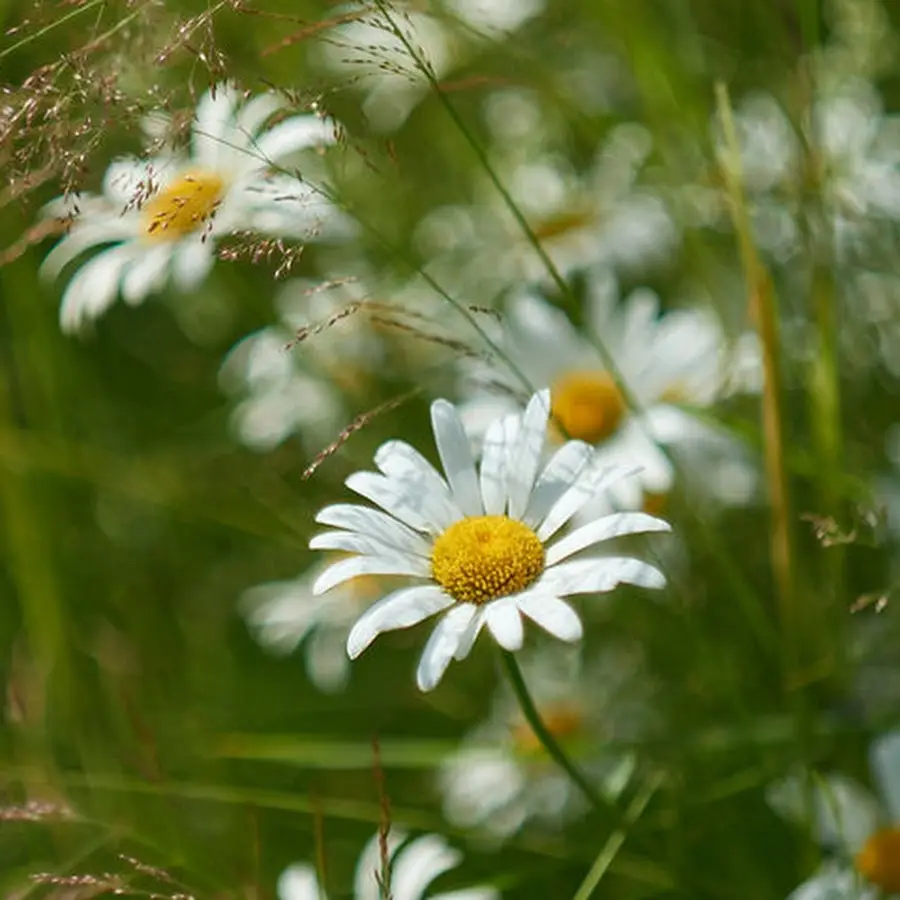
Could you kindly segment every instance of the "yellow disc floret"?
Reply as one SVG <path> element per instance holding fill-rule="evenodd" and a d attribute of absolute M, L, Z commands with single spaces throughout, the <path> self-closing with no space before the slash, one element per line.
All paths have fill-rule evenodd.
<path fill-rule="evenodd" d="M 900 827 L 890 827 L 878 831 L 869 837 L 862 849 L 857 855 L 855 861 L 856 868 L 863 877 L 887 894 L 900 893 Z"/>
<path fill-rule="evenodd" d="M 542 719 L 549 732 L 563 744 L 570 742 L 584 733 L 585 719 L 582 709 L 574 703 L 563 701 L 543 706 L 539 710 Z M 515 749 L 524 755 L 537 754 L 543 749 L 543 744 L 526 721 L 518 721 L 512 729 L 512 738 Z"/>
<path fill-rule="evenodd" d="M 215 212 L 221 201 L 225 186 L 224 180 L 214 172 L 187 172 L 151 198 L 143 207 L 145 235 L 153 240 L 170 241 L 177 240 L 203 227 Z"/>
<path fill-rule="evenodd" d="M 610 375 L 602 371 L 582 371 L 565 372 L 555 380 L 551 387 L 551 408 L 552 418 L 567 438 L 582 440 L 592 444 L 598 443 L 612 435 L 618 427 L 626 410 L 624 398 Z"/>
<path fill-rule="evenodd" d="M 453 524 L 435 541 L 431 556 L 432 575 L 445 591 L 460 602 L 481 604 L 522 591 L 540 575 L 544 568 L 544 547 L 535 533 L 523 523 L 501 515 L 491 515 L 465 518 Z"/>

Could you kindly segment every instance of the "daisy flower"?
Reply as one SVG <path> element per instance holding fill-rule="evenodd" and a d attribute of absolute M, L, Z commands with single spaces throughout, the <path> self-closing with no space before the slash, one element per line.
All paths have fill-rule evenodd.
<path fill-rule="evenodd" d="M 183 291 L 193 289 L 206 277 L 215 260 L 217 238 L 237 232 L 253 232 L 269 236 L 304 238 L 320 233 L 324 225 L 341 225 L 340 217 L 312 186 L 292 176 L 271 172 L 299 151 L 332 143 L 335 139 L 335 124 L 315 115 L 292 116 L 269 127 L 265 126 L 284 105 L 276 93 L 262 93 L 246 101 L 232 84 L 220 84 L 210 89 L 197 103 L 188 150 L 168 149 L 147 159 L 125 158 L 112 162 L 105 175 L 102 196 L 84 195 L 58 198 L 46 207 L 47 214 L 71 220 L 70 229 L 42 263 L 42 275 L 55 278 L 69 263 L 91 248 L 105 247 L 81 266 L 64 291 L 60 316 L 63 329 L 70 332 L 103 314 L 119 295 L 132 306 L 161 290 L 170 279 Z"/>
<path fill-rule="evenodd" d="M 392 828 L 387 837 L 387 854 L 390 861 L 390 887 L 392 900 L 421 900 L 430 884 L 442 874 L 458 866 L 462 860 L 462 854 L 447 844 L 443 837 L 433 834 L 424 835 L 410 841 L 405 833 Z M 357 864 L 352 897 L 356 900 L 380 900 L 384 893 L 378 881 L 382 877 L 381 836 L 377 834 L 371 838 L 362 851 Z M 298 863 L 290 866 L 281 873 L 277 885 L 278 900 L 328 900 L 312 865 Z M 491 887 L 473 887 L 467 889 L 428 895 L 435 900 L 497 900 L 499 893 Z"/>
<path fill-rule="evenodd" d="M 508 361 L 462 362 L 464 400 L 459 408 L 469 433 L 478 438 L 493 418 L 515 407 L 523 389 L 522 376 L 532 388 L 549 388 L 553 420 L 563 434 L 595 446 L 599 463 L 607 464 L 624 459 L 640 468 L 640 477 L 616 484 L 611 495 L 621 508 L 641 507 L 644 500 L 668 493 L 675 479 L 672 464 L 658 444 L 673 446 L 702 465 L 704 483 L 725 499 L 744 500 L 753 486 L 753 474 L 739 461 L 734 442 L 721 431 L 690 414 L 684 407 L 707 407 L 729 391 L 758 388 L 758 367 L 752 334 L 730 349 L 716 317 L 699 309 L 682 309 L 660 315 L 658 297 L 648 289 L 637 290 L 619 305 L 614 280 L 604 270 L 595 270 L 587 284 L 586 329 L 612 356 L 625 384 L 637 402 L 637 410 L 630 410 L 595 343 L 578 332 L 564 313 L 533 292 L 516 294 L 508 303 L 498 341 Z"/>
<path fill-rule="evenodd" d="M 554 829 L 590 810 L 583 794 L 551 760 L 523 717 L 519 706 L 507 684 L 500 685 L 489 717 L 464 738 L 459 750 L 441 768 L 439 779 L 445 817 L 458 828 L 476 828 L 498 841 L 508 837 L 530 821 Z M 580 765 L 608 799 L 613 802 L 626 786 L 636 764 L 632 753 L 610 748 L 610 740 L 627 741 L 646 733 L 653 717 L 639 650 L 606 645 L 585 664 L 580 653 L 543 650 L 524 659 L 522 666 L 531 692 L 546 727 L 566 750 L 577 756 Z"/>
<path fill-rule="evenodd" d="M 812 826 L 819 843 L 835 855 L 790 895 L 790 900 L 874 900 L 879 896 L 900 894 L 900 730 L 894 730 L 877 737 L 870 746 L 870 768 L 877 796 L 853 780 L 839 775 L 831 775 L 816 779 L 807 791 L 803 775 L 793 776 L 772 786 L 769 791 L 769 801 L 776 810 L 792 820 L 806 824 L 807 797 L 811 798 Z"/>
<path fill-rule="evenodd" d="M 363 394 L 370 377 L 384 360 L 383 346 L 364 310 L 350 311 L 369 299 L 363 280 L 348 279 L 323 285 L 296 278 L 284 286 L 275 300 L 278 322 L 244 337 L 225 355 L 218 378 L 222 390 L 237 400 L 231 419 L 232 430 L 240 442 L 257 451 L 270 451 L 295 433 L 302 439 L 308 451 L 314 453 L 333 440 L 352 418 L 346 399 Z M 299 331 L 309 329 L 307 339 L 297 342 Z"/>
<path fill-rule="evenodd" d="M 830 89 L 818 91 L 798 123 L 792 122 L 779 102 L 769 94 L 756 92 L 739 101 L 733 113 L 741 168 L 736 172 L 744 189 L 758 246 L 779 262 L 785 262 L 802 252 L 807 241 L 842 262 L 894 249 L 890 223 L 900 221 L 899 116 L 885 114 L 883 102 L 875 87 L 865 79 L 849 77 Z M 681 184 L 672 191 L 672 200 L 679 208 L 683 219 L 697 227 L 730 228 L 729 200 L 721 184 L 721 171 L 736 170 L 734 157 L 724 138 L 720 121 L 712 124 L 715 164 L 701 163 L 707 174 L 695 183 Z"/>
<path fill-rule="evenodd" d="M 620 583 L 660 589 L 665 581 L 658 569 L 631 557 L 571 558 L 605 540 L 628 534 L 669 530 L 668 523 L 640 512 L 601 517 L 559 538 L 559 533 L 585 503 L 626 473 L 623 467 L 595 467 L 591 446 L 579 441 L 568 442 L 540 469 L 550 410 L 549 392 L 533 395 L 524 412 L 503 417 L 487 429 L 478 469 L 456 408 L 444 399 L 431 405 L 432 426 L 445 478 L 412 446 L 396 440 L 381 445 L 374 458 L 379 472 L 357 472 L 346 479 L 347 486 L 382 509 L 352 504 L 333 505 L 320 510 L 316 521 L 336 529 L 317 535 L 310 542 L 311 549 L 336 550 L 358 554 L 329 566 L 312 588 L 317 595 L 362 575 L 405 575 L 419 582 L 391 593 L 370 607 L 355 624 L 347 640 L 348 655 L 355 659 L 382 632 L 412 626 L 437 613 L 444 613 L 431 635 L 418 665 L 417 682 L 423 692 L 435 688 L 452 659 L 464 660 L 484 626 L 508 652 L 522 648 L 524 615 L 559 639 L 573 643 L 582 637 L 582 621 L 563 597 L 609 591 Z"/>
<path fill-rule="evenodd" d="M 329 692 L 341 690 L 349 680 L 350 666 L 344 647 L 351 627 L 365 607 L 384 593 L 386 579 L 373 576 L 356 578 L 337 587 L 324 596 L 313 594 L 313 584 L 329 563 L 320 562 L 294 580 L 272 582 L 253 586 L 244 592 L 239 602 L 239 607 L 258 643 L 275 656 L 285 656 L 292 653 L 303 643 L 306 671 L 311 681 L 321 690 Z"/>
<path fill-rule="evenodd" d="M 520 159 L 517 153 L 496 163 L 497 172 L 543 250 L 563 277 L 592 266 L 604 265 L 620 271 L 637 272 L 667 261 L 676 249 L 680 238 L 675 223 L 659 193 L 640 183 L 642 170 L 652 150 L 652 137 L 642 125 L 628 123 L 615 127 L 598 151 L 592 169 L 586 173 L 577 173 L 556 155 L 541 149 Z M 485 199 L 473 208 L 443 207 L 429 213 L 420 225 L 420 233 L 432 252 L 444 249 L 464 260 L 468 295 L 486 298 L 521 282 L 550 283 L 548 270 L 519 223 L 496 193 L 493 183 L 487 182 L 478 186 Z"/>

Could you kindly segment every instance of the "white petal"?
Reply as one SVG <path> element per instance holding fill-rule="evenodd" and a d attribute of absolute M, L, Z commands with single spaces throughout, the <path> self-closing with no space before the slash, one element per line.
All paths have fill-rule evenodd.
<path fill-rule="evenodd" d="M 851 867 L 830 862 L 822 866 L 818 872 L 801 884 L 788 896 L 787 900 L 876 900 L 878 893 L 875 888 L 867 888 Z"/>
<path fill-rule="evenodd" d="M 575 440 L 567 442 L 555 452 L 538 478 L 531 495 L 523 521 L 532 527 L 539 525 L 547 515 L 552 507 L 572 485 L 576 483 L 592 459 L 595 449 L 585 442 Z"/>
<path fill-rule="evenodd" d="M 407 549 L 411 552 L 425 556 L 430 554 L 430 544 L 417 533 L 403 523 L 381 511 L 353 504 L 336 504 L 324 508 L 317 513 L 315 521 L 322 524 L 357 532 L 363 534 L 369 533 L 378 535 L 383 541 L 398 549 Z"/>
<path fill-rule="evenodd" d="M 395 859 L 392 868 L 392 895 L 399 900 L 418 900 L 423 897 L 428 886 L 440 875 L 461 863 L 462 854 L 449 846 L 443 838 L 437 835 L 430 834 L 421 837 L 404 847 Z"/>
<path fill-rule="evenodd" d="M 382 900 L 382 891 L 377 880 L 382 868 L 381 843 L 380 834 L 375 834 L 367 843 L 360 855 L 355 872 L 353 896 L 354 900 Z M 406 840 L 406 834 L 391 825 L 387 838 L 387 856 L 389 861 L 393 860 L 398 848 Z"/>
<path fill-rule="evenodd" d="M 277 879 L 276 892 L 279 900 L 327 900 L 321 891 L 315 871 L 312 866 L 301 864 L 293 864 L 284 870 Z"/>
<path fill-rule="evenodd" d="M 344 689 L 349 681 L 351 666 L 345 650 L 345 629 L 319 628 L 314 631 L 305 649 L 305 665 L 310 681 L 323 692 L 335 693 Z"/>
<path fill-rule="evenodd" d="M 540 464 L 541 456 L 546 436 L 550 407 L 550 390 L 542 390 L 533 396 L 526 407 L 517 441 L 508 461 L 507 484 L 509 499 L 508 513 L 511 518 L 521 519 L 526 511 L 531 492 Z"/>
<path fill-rule="evenodd" d="M 266 121 L 284 105 L 281 98 L 273 92 L 269 91 L 255 96 L 242 105 L 236 116 L 235 131 L 245 139 L 239 146 L 248 147 Z"/>
<path fill-rule="evenodd" d="M 663 520 L 640 512 L 623 512 L 606 516 L 581 526 L 556 543 L 547 550 L 545 565 L 549 567 L 574 554 L 588 547 L 607 540 L 621 536 L 640 533 L 671 531 L 671 526 Z"/>
<path fill-rule="evenodd" d="M 311 115 L 292 117 L 276 125 L 258 137 L 253 146 L 254 157 L 265 165 L 278 165 L 295 152 L 311 147 L 334 143 L 336 137 L 334 122 Z"/>
<path fill-rule="evenodd" d="M 466 634 L 469 624 L 477 612 L 477 607 L 473 604 L 466 603 L 457 605 L 450 609 L 437 625 L 430 637 L 422 654 L 417 671 L 417 684 L 421 691 L 430 691 L 439 683 L 451 660 L 458 651 L 462 637 Z"/>
<path fill-rule="evenodd" d="M 545 542 L 573 517 L 585 504 L 622 477 L 633 475 L 639 470 L 618 464 L 604 467 L 593 466 L 585 471 L 582 475 L 553 505 L 537 531 L 539 539 Z"/>
<path fill-rule="evenodd" d="M 340 530 L 321 532 L 312 537 L 309 543 L 309 548 L 315 550 L 335 550 L 371 556 L 389 555 L 398 551 L 404 554 L 420 557 L 426 560 L 430 558 L 428 554 L 421 554 L 417 552 L 410 546 L 396 547 L 384 541 L 378 536 Z"/>
<path fill-rule="evenodd" d="M 351 659 L 355 659 L 368 647 L 377 636 L 385 631 L 401 629 L 417 624 L 432 615 L 453 605 L 454 601 L 436 585 L 420 585 L 395 591 L 380 600 L 368 609 L 353 626 L 347 639 L 347 652 Z"/>
<path fill-rule="evenodd" d="M 524 631 L 520 613 L 514 598 L 503 598 L 490 603 L 485 607 L 484 615 L 487 626 L 499 645 L 509 651 L 516 651 L 522 648 L 524 637 Z"/>
<path fill-rule="evenodd" d="M 870 763 L 871 769 L 892 822 L 900 824 L 900 729 L 895 729 L 880 736 L 873 741 L 870 750 Z"/>
<path fill-rule="evenodd" d="M 445 528 L 461 518 L 463 513 L 453 499 L 449 487 L 430 463 L 414 448 L 403 441 L 393 440 L 385 443 L 376 452 L 375 463 L 387 477 L 403 485 L 409 495 L 416 497 L 423 514 L 433 523 Z"/>
<path fill-rule="evenodd" d="M 60 324 L 63 332 L 74 332 L 86 322 L 100 317 L 116 299 L 123 271 L 133 260 L 135 245 L 129 242 L 102 252 L 82 266 L 64 291 L 60 312 Z"/>
<path fill-rule="evenodd" d="M 138 305 L 148 296 L 161 290 L 165 283 L 169 263 L 171 259 L 171 246 L 166 243 L 158 245 L 147 250 L 123 276 L 121 292 L 123 299 L 130 306 Z"/>
<path fill-rule="evenodd" d="M 456 503 L 466 516 L 479 516 L 484 513 L 478 479 L 476 473 L 469 440 L 454 406 L 445 400 L 436 400 L 431 407 L 431 417 L 433 429 L 439 455 Z"/>
<path fill-rule="evenodd" d="M 361 575 L 402 575 L 428 577 L 430 573 L 429 564 L 420 557 L 395 552 L 390 554 L 385 553 L 377 557 L 356 557 L 340 560 L 332 564 L 317 578 L 312 590 L 314 595 L 319 595 L 340 584 Z"/>
<path fill-rule="evenodd" d="M 220 83 L 208 90 L 197 104 L 192 132 L 192 156 L 195 163 L 207 168 L 216 169 L 234 117 L 239 95 L 233 85 Z"/>
<path fill-rule="evenodd" d="M 460 662 L 468 656 L 478 637 L 485 622 L 484 607 L 480 607 L 466 629 L 460 637 L 458 646 L 453 658 Z"/>
<path fill-rule="evenodd" d="M 78 221 L 73 225 L 71 231 L 54 246 L 42 262 L 39 273 L 42 278 L 51 279 L 55 278 L 67 264 L 89 248 L 97 245 L 130 239 L 136 236 L 137 232 L 132 218 L 124 218 L 111 214 L 98 220 Z"/>
<path fill-rule="evenodd" d="M 435 504 L 433 498 L 424 504 L 420 486 L 416 491 L 417 483 L 411 480 L 402 481 L 371 472 L 355 472 L 344 481 L 348 488 L 368 499 L 405 524 L 418 531 L 433 534 L 440 534 L 451 522 L 447 521 L 448 517 L 443 515 L 433 518 Z"/>
<path fill-rule="evenodd" d="M 215 254 L 214 245 L 210 236 L 203 240 L 201 235 L 196 235 L 178 243 L 174 251 L 172 274 L 175 282 L 179 289 L 186 292 L 192 290 L 204 280 L 211 270 L 215 261 Z"/>
<path fill-rule="evenodd" d="M 494 421 L 487 429 L 483 442 L 479 478 L 484 510 L 487 515 L 499 515 L 505 512 L 507 500 L 505 476 L 508 447 L 507 438 L 507 420 L 518 421 L 518 415 Z"/>
<path fill-rule="evenodd" d="M 553 636 L 567 642 L 579 641 L 583 635 L 583 628 L 580 618 L 570 605 L 557 597 L 535 591 L 519 598 L 519 608 L 521 612 Z"/>
<path fill-rule="evenodd" d="M 535 589 L 540 589 L 561 597 L 574 594 L 608 592 L 621 582 L 648 588 L 662 588 L 665 584 L 665 578 L 656 568 L 639 560 L 626 557 L 607 557 L 601 558 L 564 562 L 546 570 L 535 585 Z"/>

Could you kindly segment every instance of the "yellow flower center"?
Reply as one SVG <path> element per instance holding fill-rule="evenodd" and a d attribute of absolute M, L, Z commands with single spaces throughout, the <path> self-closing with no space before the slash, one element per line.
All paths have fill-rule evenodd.
<path fill-rule="evenodd" d="M 544 568 L 544 547 L 534 532 L 522 523 L 501 515 L 492 515 L 466 518 L 451 525 L 434 543 L 431 556 L 432 576 L 458 602 L 480 604 L 522 591 L 540 575 Z"/>
<path fill-rule="evenodd" d="M 532 230 L 538 241 L 550 241 L 574 231 L 587 227 L 591 223 L 593 216 L 588 210 L 569 210 L 547 218 L 535 224 Z"/>
<path fill-rule="evenodd" d="M 553 419 L 567 438 L 582 440 L 595 445 L 609 437 L 617 430 L 626 410 L 624 398 L 610 375 L 602 371 L 570 371 L 559 376 L 551 386 L 551 411 Z"/>
<path fill-rule="evenodd" d="M 203 227 L 214 214 L 220 203 L 225 189 L 225 181 L 218 175 L 211 172 L 196 171 L 186 173 L 151 198 L 143 207 L 145 235 L 154 241 L 175 241 Z"/>
<path fill-rule="evenodd" d="M 654 492 L 645 489 L 643 492 L 642 505 L 643 512 L 655 516 L 662 516 L 666 511 L 668 506 L 669 496 L 667 492 Z"/>
<path fill-rule="evenodd" d="M 860 874 L 887 894 L 900 893 L 900 826 L 880 830 L 871 835 L 855 858 L 855 865 Z"/>
<path fill-rule="evenodd" d="M 552 735 L 564 742 L 577 737 L 584 731 L 584 717 L 581 709 L 572 703 L 563 701 L 542 707 L 540 713 L 544 723 Z M 544 747 L 527 722 L 518 722 L 512 730 L 513 745 L 520 752 L 528 755 L 539 753 Z"/>

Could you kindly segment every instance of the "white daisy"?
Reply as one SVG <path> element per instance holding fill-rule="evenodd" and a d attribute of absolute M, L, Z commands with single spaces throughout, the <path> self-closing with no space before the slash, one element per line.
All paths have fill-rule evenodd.
<path fill-rule="evenodd" d="M 735 104 L 734 119 L 740 157 L 740 176 L 758 245 L 781 263 L 801 252 L 807 239 L 843 262 L 860 254 L 893 249 L 893 238 L 885 220 L 900 221 L 899 116 L 884 114 L 883 103 L 874 85 L 860 78 L 846 78 L 833 90 L 818 93 L 798 123 L 793 123 L 777 100 L 767 93 L 752 93 Z M 704 227 L 730 227 L 729 202 L 718 173 L 686 186 L 683 179 L 671 194 L 687 223 Z M 735 170 L 733 155 L 718 120 L 712 126 L 716 157 L 715 170 Z M 817 203 L 810 203 L 811 195 L 818 194 Z"/>
<path fill-rule="evenodd" d="M 335 73 L 347 76 L 365 92 L 362 109 L 373 126 L 380 131 L 393 131 L 402 126 L 410 113 L 430 90 L 428 78 L 394 30 L 400 30 L 438 78 L 442 78 L 450 68 L 455 58 L 453 42 L 447 31 L 436 17 L 410 9 L 391 9 L 390 20 L 369 4 L 355 3 L 337 8 L 338 22 L 315 47 L 315 54 L 322 65 Z"/>
<path fill-rule="evenodd" d="M 42 275 L 55 278 L 67 264 L 92 247 L 107 247 L 83 264 L 64 292 L 60 316 L 63 330 L 71 331 L 103 314 L 120 293 L 126 303 L 136 306 L 171 280 L 183 291 L 200 284 L 214 264 L 216 238 L 235 232 L 252 232 L 269 236 L 310 239 L 331 224 L 344 227 L 338 214 L 311 185 L 292 176 L 271 172 L 272 167 L 282 165 L 298 151 L 334 142 L 335 124 L 314 115 L 292 116 L 266 128 L 266 124 L 284 105 L 276 93 L 259 94 L 245 102 L 235 87 L 220 83 L 204 95 L 197 104 L 188 151 L 167 150 L 148 159 L 126 158 L 112 162 L 105 175 L 102 196 L 85 195 L 59 198 L 47 207 L 47 214 L 73 220 L 69 231 L 48 255 L 42 266 Z"/>
<path fill-rule="evenodd" d="M 245 591 L 238 604 L 258 642 L 273 654 L 281 656 L 292 654 L 303 642 L 306 668 L 310 680 L 322 691 L 338 691 L 346 685 L 350 672 L 350 663 L 344 648 L 349 631 L 365 606 L 383 594 L 386 579 L 371 576 L 356 578 L 337 587 L 324 596 L 315 595 L 312 590 L 313 585 L 328 563 L 323 561 L 295 579 L 257 585 Z"/>
<path fill-rule="evenodd" d="M 619 483 L 611 493 L 620 508 L 640 507 L 645 498 L 667 493 L 673 485 L 673 465 L 657 444 L 678 448 L 682 456 L 702 461 L 703 479 L 712 494 L 732 501 L 746 500 L 754 485 L 754 474 L 740 460 L 734 444 L 724 433 L 687 412 L 687 407 L 706 407 L 731 390 L 759 388 L 755 339 L 749 336 L 731 348 L 714 315 L 700 309 L 682 309 L 660 315 L 658 297 L 646 288 L 635 291 L 619 305 L 614 282 L 604 270 L 594 270 L 587 284 L 585 329 L 610 352 L 625 383 L 637 403 L 637 410 L 629 409 L 595 342 L 579 333 L 562 311 L 532 292 L 514 295 L 507 306 L 498 342 L 508 359 L 462 364 L 464 401 L 459 408 L 468 431 L 477 438 L 494 417 L 514 407 L 523 391 L 522 376 L 532 389 L 549 387 L 553 418 L 565 435 L 594 445 L 599 462 L 606 464 L 624 460 L 641 468 L 639 478 Z"/>
<path fill-rule="evenodd" d="M 379 447 L 374 460 L 380 472 L 358 472 L 347 478 L 346 485 L 382 509 L 349 504 L 332 505 L 321 510 L 316 521 L 337 528 L 313 537 L 310 548 L 359 554 L 331 565 L 314 583 L 317 595 L 361 575 L 402 575 L 417 579 L 420 583 L 389 594 L 371 607 L 355 624 L 346 643 L 349 656 L 355 659 L 382 632 L 411 626 L 437 613 L 445 613 L 429 638 L 417 669 L 417 682 L 422 691 L 435 688 L 452 659 L 464 660 L 485 625 L 503 649 L 515 651 L 523 646 L 523 614 L 558 638 L 572 643 L 582 638 L 582 622 L 563 596 L 611 591 L 619 582 L 660 589 L 665 580 L 657 569 L 631 557 L 571 558 L 576 554 L 612 537 L 643 532 L 670 530 L 666 522 L 642 513 L 623 513 L 597 519 L 559 539 L 556 535 L 590 499 L 626 473 L 623 467 L 594 467 L 592 447 L 576 440 L 558 449 L 541 472 L 540 466 L 550 409 L 548 391 L 532 396 L 524 413 L 505 416 L 487 429 L 478 470 L 456 408 L 444 399 L 433 402 L 430 416 L 446 480 L 416 449 L 401 441 L 390 441 Z"/>
<path fill-rule="evenodd" d="M 523 719 L 519 705 L 506 684 L 501 684 L 489 717 L 464 739 L 457 753 L 442 766 L 439 777 L 445 817 L 460 828 L 476 828 L 498 841 L 515 834 L 529 820 L 552 829 L 590 810 L 583 794 L 546 754 L 534 733 Z M 652 727 L 653 714 L 649 702 L 649 684 L 643 680 L 640 652 L 607 645 L 586 664 L 579 653 L 544 650 L 525 659 L 522 665 L 530 691 L 547 728 L 577 761 L 606 797 L 613 801 L 626 786 L 636 764 L 632 753 L 611 748 L 610 741 L 632 741 Z"/>
<path fill-rule="evenodd" d="M 812 801 L 812 826 L 819 843 L 837 856 L 837 860 L 828 863 L 790 895 L 790 900 L 871 900 L 877 897 L 900 895 L 900 730 L 893 730 L 875 739 L 870 746 L 870 768 L 878 797 L 853 780 L 839 775 L 824 776 L 809 783 L 803 775 L 795 775 L 770 787 L 768 798 L 774 808 L 792 820 L 807 824 L 808 802 Z"/>
<path fill-rule="evenodd" d="M 616 126 L 599 148 L 592 170 L 580 175 L 558 156 L 544 151 L 498 161 L 494 168 L 548 257 L 563 276 L 599 264 L 631 272 L 641 271 L 669 260 L 679 243 L 679 233 L 664 201 L 656 191 L 640 183 L 641 172 L 652 149 L 652 137 L 643 126 L 631 123 Z M 450 216 L 440 209 L 429 214 L 421 228 L 426 235 L 432 230 L 429 220 L 443 219 L 456 227 L 444 249 L 467 256 L 465 272 L 469 294 L 483 299 L 521 282 L 551 282 L 547 267 L 491 182 L 485 180 L 480 189 L 485 199 L 478 205 Z"/>
<path fill-rule="evenodd" d="M 293 434 L 299 435 L 308 451 L 315 453 L 331 442 L 354 417 L 346 398 L 364 394 L 366 384 L 383 360 L 383 346 L 365 310 L 352 311 L 356 305 L 370 300 L 362 279 L 347 279 L 322 287 L 300 278 L 286 284 L 275 300 L 279 322 L 244 337 L 226 354 L 218 379 L 223 390 L 238 400 L 231 419 L 233 432 L 244 445 L 259 451 L 270 451 Z M 308 336 L 298 343 L 300 329 L 310 329 Z"/>
<path fill-rule="evenodd" d="M 431 833 L 409 841 L 405 834 L 392 828 L 387 837 L 387 851 L 390 864 L 390 887 L 392 900 L 421 900 L 430 884 L 441 875 L 459 865 L 463 854 L 448 845 L 443 837 Z M 353 895 L 354 900 L 379 900 L 383 895 L 379 880 L 383 878 L 380 837 L 377 833 L 367 843 L 358 860 L 355 876 Z M 290 866 L 281 873 L 277 885 L 278 900 L 328 900 L 312 865 L 298 863 Z M 491 887 L 473 887 L 465 889 L 428 895 L 435 900 L 497 900 L 499 893 Z"/>

